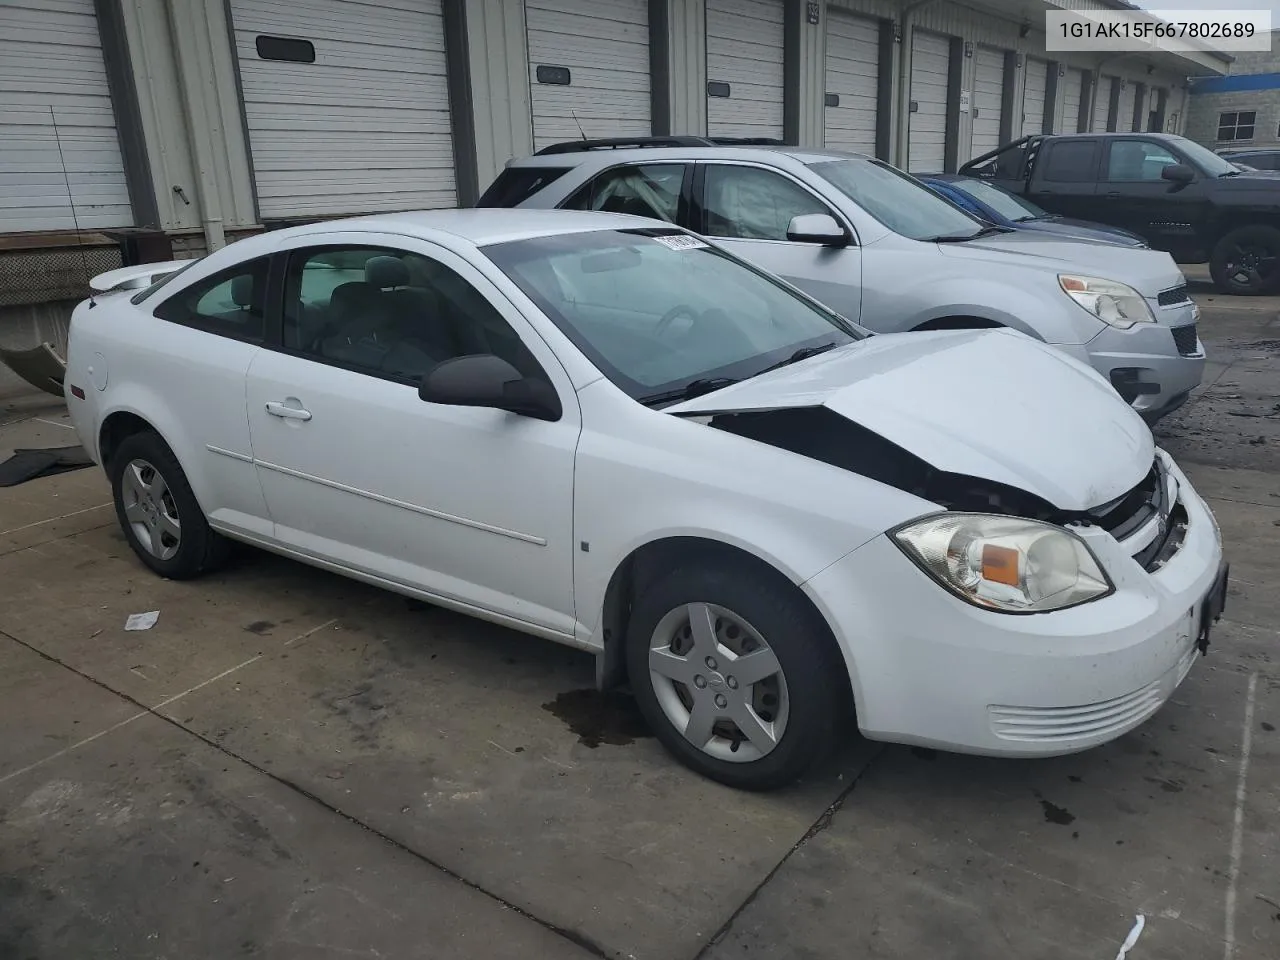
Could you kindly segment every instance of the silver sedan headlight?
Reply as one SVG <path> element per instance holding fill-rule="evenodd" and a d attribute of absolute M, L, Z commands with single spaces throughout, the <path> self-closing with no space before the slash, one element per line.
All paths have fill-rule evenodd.
<path fill-rule="evenodd" d="M 1121 282 L 1094 277 L 1063 274 L 1058 277 L 1061 289 L 1074 301 L 1098 319 L 1118 329 L 1128 329 L 1140 322 L 1157 322 L 1144 297 L 1135 289 Z"/>
<path fill-rule="evenodd" d="M 973 605 L 1001 612 L 1026 613 L 1059 610 L 1103 597 L 1115 591 L 1112 583 L 1084 541 L 1063 528 L 1037 521 L 995 515 L 948 513 L 917 520 L 891 532 L 892 539 L 921 568 L 944 587 Z"/>

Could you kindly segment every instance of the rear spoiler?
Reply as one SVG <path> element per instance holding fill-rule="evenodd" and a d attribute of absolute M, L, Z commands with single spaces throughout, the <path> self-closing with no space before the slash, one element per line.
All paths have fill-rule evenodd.
<path fill-rule="evenodd" d="M 99 293 L 133 289 L 142 289 L 149 286 L 161 277 L 175 272 L 193 263 L 192 259 L 136 265 L 108 271 L 93 277 L 89 284 L 92 291 Z"/>

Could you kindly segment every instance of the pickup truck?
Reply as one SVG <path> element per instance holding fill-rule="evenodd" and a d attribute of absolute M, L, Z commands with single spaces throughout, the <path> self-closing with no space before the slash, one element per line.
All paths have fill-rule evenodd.
<path fill-rule="evenodd" d="M 1244 169 L 1185 137 L 1154 133 L 1090 133 L 1027 136 L 972 160 L 959 169 L 962 175 L 987 180 L 1051 212 L 1126 229 L 1143 237 L 1153 248 L 1169 252 L 1178 263 L 1209 263 L 1214 282 L 1222 292 L 1241 295 L 1280 293 L 1280 176 L 1274 172 Z"/>

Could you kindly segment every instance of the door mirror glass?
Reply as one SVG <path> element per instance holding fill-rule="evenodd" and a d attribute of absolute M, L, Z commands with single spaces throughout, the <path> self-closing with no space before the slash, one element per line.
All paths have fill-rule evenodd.
<path fill-rule="evenodd" d="M 1165 180 L 1181 184 L 1190 183 L 1194 178 L 1194 174 L 1191 168 L 1184 164 L 1177 163 L 1164 166 L 1161 171 L 1161 177 Z"/>
<path fill-rule="evenodd" d="M 448 405 L 495 408 L 524 416 L 550 421 L 559 421 L 563 411 L 558 395 L 552 386 L 544 380 L 524 377 L 512 364 L 490 353 L 457 357 L 438 364 L 424 377 L 418 392 L 423 401 Z"/>
<path fill-rule="evenodd" d="M 787 239 L 794 242 L 815 243 L 830 246 L 847 246 L 849 239 L 846 230 L 829 214 L 807 214 L 793 217 L 790 221 L 787 231 Z"/>

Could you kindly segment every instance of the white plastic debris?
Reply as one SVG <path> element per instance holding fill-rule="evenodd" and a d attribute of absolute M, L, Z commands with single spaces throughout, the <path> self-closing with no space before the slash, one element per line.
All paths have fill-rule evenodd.
<path fill-rule="evenodd" d="M 1145 919 L 1143 915 L 1137 915 L 1133 926 L 1128 935 L 1122 944 L 1115 960 L 1124 960 L 1130 950 L 1136 943 L 1145 925 Z"/>
<path fill-rule="evenodd" d="M 125 631 L 143 631 L 151 629 L 158 622 L 159 610 L 147 612 L 131 614 L 127 619 L 125 626 Z"/>

